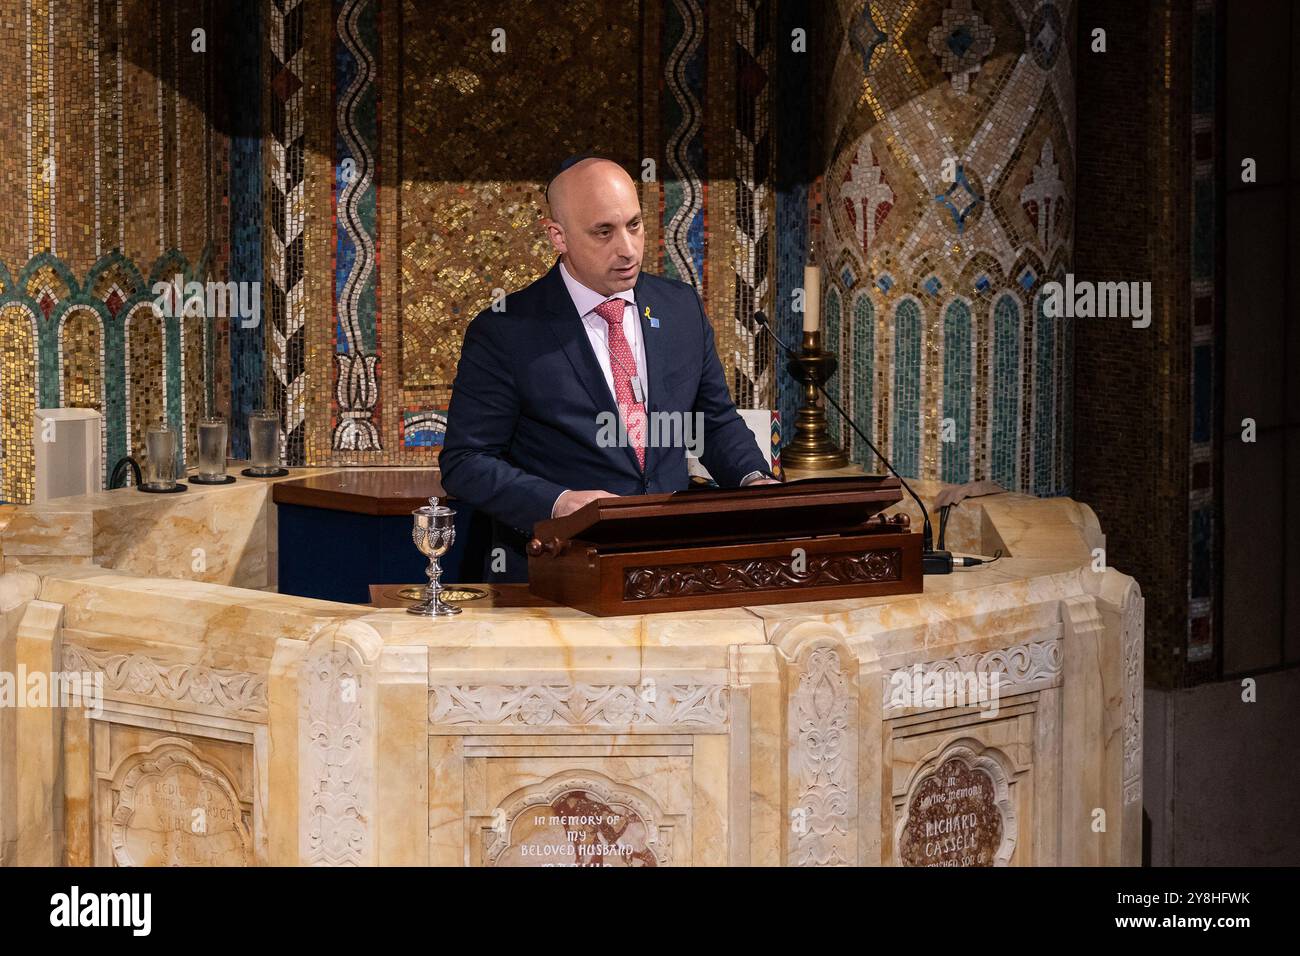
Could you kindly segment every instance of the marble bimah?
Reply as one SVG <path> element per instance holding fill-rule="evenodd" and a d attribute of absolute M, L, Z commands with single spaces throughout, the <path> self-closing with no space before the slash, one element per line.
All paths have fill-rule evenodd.
<path fill-rule="evenodd" d="M 957 551 L 1005 557 L 986 568 L 926 579 L 924 594 L 606 618 L 558 607 L 465 607 L 457 617 L 433 621 L 393 610 L 286 596 L 274 592 L 275 507 L 268 482 L 242 482 L 173 496 L 146 496 L 127 490 L 0 511 L 0 671 L 11 676 L 85 673 L 101 691 L 94 700 L 54 708 L 27 693 L 0 709 L 0 860 L 7 865 L 789 865 L 952 866 L 1140 863 L 1143 600 L 1134 579 L 1104 565 L 1104 539 L 1091 510 L 1075 501 L 1003 494 L 964 501 L 948 524 L 948 545 Z M 920 494 L 931 501 L 943 486 L 919 481 Z"/>

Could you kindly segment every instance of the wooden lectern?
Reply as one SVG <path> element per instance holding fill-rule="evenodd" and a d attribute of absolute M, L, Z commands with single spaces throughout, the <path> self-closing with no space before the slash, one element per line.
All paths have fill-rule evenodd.
<path fill-rule="evenodd" d="M 537 523 L 528 545 L 529 589 L 536 596 L 602 616 L 916 593 L 922 592 L 922 534 L 910 532 L 907 515 L 883 516 L 879 512 L 903 498 L 900 482 L 891 477 L 811 478 L 778 484 L 599 499 L 566 516 Z"/>

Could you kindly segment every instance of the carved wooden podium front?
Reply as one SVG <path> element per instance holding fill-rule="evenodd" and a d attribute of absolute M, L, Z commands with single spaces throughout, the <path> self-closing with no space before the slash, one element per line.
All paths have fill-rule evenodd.
<path fill-rule="evenodd" d="M 810 478 L 779 484 L 596 499 L 569 516 L 538 522 L 528 546 L 530 591 L 538 596 L 600 616 L 916 593 L 922 592 L 921 534 L 911 532 L 907 515 L 884 516 L 878 513 L 903 498 L 899 481 L 888 477 Z"/>

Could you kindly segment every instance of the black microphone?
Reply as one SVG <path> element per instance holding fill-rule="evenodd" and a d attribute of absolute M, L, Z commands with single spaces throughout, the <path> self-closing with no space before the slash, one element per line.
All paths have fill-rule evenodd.
<path fill-rule="evenodd" d="M 953 558 L 950 552 L 934 549 L 932 525 L 928 511 L 921 499 L 885 456 L 881 453 L 850 417 L 826 391 L 820 383 L 815 383 L 818 390 L 825 399 L 840 415 L 915 501 L 923 514 L 923 574 L 947 574 L 953 571 Z M 782 349 L 797 360 L 800 356 L 779 337 L 769 323 L 764 312 L 759 311 L 753 314 L 756 323 L 767 331 Z"/>

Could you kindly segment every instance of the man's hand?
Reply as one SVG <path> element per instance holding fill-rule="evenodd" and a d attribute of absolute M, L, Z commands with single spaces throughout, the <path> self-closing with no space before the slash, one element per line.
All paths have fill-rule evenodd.
<path fill-rule="evenodd" d="M 765 484 L 778 484 L 782 482 L 772 478 L 762 477 L 764 478 L 759 478 L 747 483 L 746 487 L 754 485 Z"/>
<path fill-rule="evenodd" d="M 604 490 L 570 490 L 562 493 L 557 500 L 553 509 L 553 518 L 559 518 L 575 512 L 588 503 L 600 498 L 619 496 Z"/>

